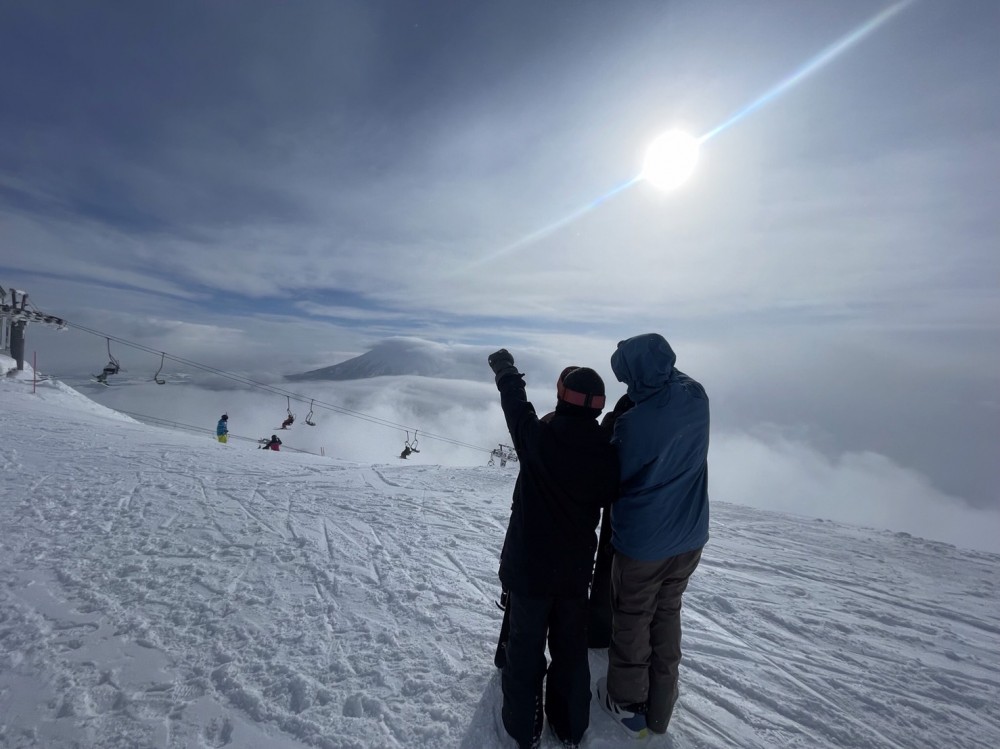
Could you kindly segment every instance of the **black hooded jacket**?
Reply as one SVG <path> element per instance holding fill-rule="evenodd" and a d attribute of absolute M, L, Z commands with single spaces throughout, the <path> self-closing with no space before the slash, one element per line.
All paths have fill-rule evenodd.
<path fill-rule="evenodd" d="M 591 579 L 597 542 L 596 531 L 601 508 L 616 499 L 619 480 L 618 456 L 596 419 L 597 411 L 560 403 L 551 418 L 541 422 L 526 396 L 523 375 L 515 372 L 501 377 L 497 384 L 507 425 L 519 458 L 519 473 L 514 490 L 511 516 L 501 555 L 500 578 L 505 587 L 522 595 L 586 597 Z"/>

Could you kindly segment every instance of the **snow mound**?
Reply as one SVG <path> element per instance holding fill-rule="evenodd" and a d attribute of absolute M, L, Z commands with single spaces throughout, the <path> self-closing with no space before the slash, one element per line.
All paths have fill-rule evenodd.
<path fill-rule="evenodd" d="M 85 415 L 116 421 L 124 421 L 136 424 L 140 423 L 126 415 L 95 402 L 71 387 L 57 380 L 45 378 L 35 382 L 34 373 L 29 364 L 25 363 L 23 371 L 18 371 L 14 360 L 5 355 L 0 355 L 0 396 L 17 402 L 24 398 L 30 398 L 40 406 L 39 411 L 57 418 L 68 418 L 73 419 Z"/>

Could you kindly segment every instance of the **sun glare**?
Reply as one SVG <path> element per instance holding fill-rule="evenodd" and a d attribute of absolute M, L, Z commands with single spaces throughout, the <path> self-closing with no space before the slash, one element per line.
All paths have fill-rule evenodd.
<path fill-rule="evenodd" d="M 657 137 L 646 151 L 641 177 L 660 190 L 673 190 L 683 184 L 692 174 L 697 164 L 700 143 L 696 138 L 680 130 L 670 130 Z"/>

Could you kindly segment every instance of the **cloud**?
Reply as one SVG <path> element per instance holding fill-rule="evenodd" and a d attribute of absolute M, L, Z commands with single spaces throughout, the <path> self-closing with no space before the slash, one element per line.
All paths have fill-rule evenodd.
<path fill-rule="evenodd" d="M 868 16 L 844 5 L 718 15 L 695 5 L 656 12 L 597 3 L 580 9 L 569 26 L 557 5 L 533 5 L 530 29 L 518 3 L 402 8 L 388 15 L 362 4 L 309 5 L 286 11 L 252 3 L 248 6 L 163 4 L 108 15 L 9 4 L 0 9 L 0 89 L 7 106 L 0 122 L 0 283 L 28 289 L 39 308 L 78 323 L 210 365 L 265 377 L 329 366 L 362 353 L 379 340 L 403 335 L 491 350 L 508 346 L 544 400 L 557 373 L 569 363 L 593 366 L 619 395 L 607 361 L 617 339 L 658 330 L 676 345 L 682 367 L 710 389 L 714 422 L 722 432 L 745 433 L 766 422 L 800 435 L 828 460 L 871 452 L 924 473 L 941 493 L 996 507 L 998 428 L 994 407 L 1000 364 L 998 221 L 989 187 L 1000 163 L 991 67 L 995 8 L 956 15 L 923 3 L 792 91 L 707 143 L 698 173 L 686 188 L 667 196 L 638 185 L 544 238 L 477 266 L 477 261 L 577 212 L 635 174 L 644 145 L 665 127 L 681 124 L 703 133 Z M 30 328 L 29 342 L 50 372 L 94 372 L 106 355 L 103 337 Z M 130 375 L 156 370 L 158 356 L 120 352 Z M 909 55 L 921 34 L 933 32 L 942 55 Z"/>
<path fill-rule="evenodd" d="M 885 528 L 952 543 L 958 546 L 1000 552 L 1000 543 L 996 531 L 1000 526 L 1000 511 L 977 510 L 961 499 L 943 493 L 933 487 L 927 477 L 912 469 L 906 468 L 875 452 L 848 452 L 831 459 L 803 441 L 783 435 L 779 431 L 763 429 L 755 433 L 725 433 L 713 436 L 710 458 L 711 496 L 717 499 L 766 509 L 834 520 L 867 527 Z"/>
<path fill-rule="evenodd" d="M 828 35 L 828 28 L 861 20 L 825 13 L 822 25 L 797 17 L 804 35 L 790 48 L 776 47 L 749 70 L 710 49 L 751 49 L 774 32 L 755 17 L 753 38 L 692 12 L 674 16 L 588 10 L 581 20 L 601 24 L 606 38 L 632 41 L 612 54 L 595 51 L 583 25 L 566 30 L 557 13 L 540 15 L 529 37 L 540 42 L 546 28 L 561 28 L 558 42 L 524 47 L 524 32 L 503 9 L 480 10 L 499 25 L 487 35 L 469 16 L 468 35 L 445 34 L 443 27 L 409 33 L 362 8 L 310 8 L 280 16 L 258 6 L 233 19 L 223 10 L 202 9 L 203 24 L 174 26 L 156 55 L 135 69 L 118 64 L 149 32 L 131 13 L 93 31 L 105 44 L 75 73 L 84 81 L 103 81 L 114 70 L 116 85 L 97 88 L 104 107 L 82 110 L 71 131 L 57 105 L 19 94 L 43 122 L 45 148 L 15 150 L 15 168 L 0 183 L 10 195 L 3 230 L 12 234 L 8 266 L 177 294 L 214 293 L 233 299 L 294 298 L 303 314 L 330 306 L 337 317 L 384 326 L 402 313 L 421 321 L 472 317 L 562 328 L 570 324 L 612 325 L 667 319 L 732 321 L 748 314 L 802 315 L 851 321 L 907 315 L 933 298 L 935 324 L 976 324 L 997 305 L 994 292 L 976 280 L 999 268 L 990 244 L 996 214 L 980 196 L 999 154 L 994 135 L 977 129 L 973 142 L 932 133 L 825 155 L 844 135 L 831 126 L 799 128 L 812 88 L 838 79 L 835 65 L 795 92 L 790 104 L 764 111 L 706 144 L 702 169 L 688 188 L 665 197 L 640 185 L 548 237 L 475 268 L 472 263 L 570 215 L 634 174 L 642 147 L 667 121 L 682 117 L 704 130 Z M 203 59 L 202 37 L 222 28 L 210 66 L 192 80 L 174 79 Z M 870 103 L 874 95 L 859 87 L 843 91 L 830 84 L 844 108 Z M 58 90 L 79 89 L 52 64 L 35 71 Z M 140 85 L 150 74 L 176 96 L 160 102 Z M 411 66 L 420 91 L 399 84 L 398 74 L 428 53 L 427 67 Z M 69 21 L 33 18 L 32 32 L 43 38 Z M 349 298 L 357 309 L 352 319 L 328 302 L 331 295 Z M 437 33 L 448 44 L 414 48 L 416 34 Z M 981 305 L 952 302 L 971 287 L 977 287 Z M 275 42 L 273 30 L 296 35 L 294 50 Z M 502 45 L 516 42 L 523 53 L 515 67 Z M 9 144 L 25 124 L 15 118 Z M 495 85 L 473 86 L 485 73 Z M 731 79 L 708 78 L 705 67 Z"/>
<path fill-rule="evenodd" d="M 403 312 L 384 312 L 361 309 L 356 306 L 344 305 L 322 304 L 310 302 L 297 302 L 294 307 L 313 317 L 340 319 L 347 319 L 367 323 L 375 321 L 398 321 L 405 320 L 407 314 Z"/>
<path fill-rule="evenodd" d="M 715 430 L 710 453 L 710 492 L 713 499 L 858 525 L 899 531 L 972 548 L 1000 551 L 995 531 L 1000 515 L 997 511 L 977 510 L 961 499 L 936 489 L 926 476 L 873 451 L 848 451 L 831 456 L 811 443 L 809 435 L 764 424 L 748 431 Z M 364 463 L 395 462 L 406 437 L 420 439 L 421 453 L 410 460 L 413 464 L 484 465 L 496 443 L 509 441 L 495 387 L 487 371 L 479 381 L 403 376 L 340 382 L 275 383 L 307 399 L 290 403 L 298 419 L 292 429 L 280 434 L 286 446 Z M 228 412 L 232 434 L 255 439 L 275 433 L 286 413 L 285 397 L 211 382 L 199 375 L 183 382 L 164 386 L 122 378 L 112 388 L 83 387 L 89 396 L 112 408 L 166 419 L 203 428 L 206 434 L 191 439 L 213 439 L 209 432 L 221 412 Z M 527 393 L 541 414 L 555 405 L 554 387 L 542 378 Z M 336 406 L 336 411 L 313 403 L 316 428 L 303 424 L 311 399 Z M 255 449 L 253 443 L 239 443 L 246 449 Z"/>

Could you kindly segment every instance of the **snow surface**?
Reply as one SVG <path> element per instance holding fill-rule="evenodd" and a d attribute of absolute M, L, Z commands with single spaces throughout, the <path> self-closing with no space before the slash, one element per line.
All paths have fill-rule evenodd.
<path fill-rule="evenodd" d="M 406 464 L 363 465 L 317 456 L 259 451 L 135 423 L 55 382 L 41 383 L 35 396 L 23 374 L 0 378 L 0 618 L 0 747 L 239 747 L 355 749 L 385 747 L 492 749 L 503 746 L 493 723 L 500 685 L 491 659 L 499 624 L 496 570 L 516 468 L 459 468 Z M 910 537 L 726 504 L 715 498 L 711 542 L 686 596 L 682 695 L 668 735 L 645 743 L 677 749 L 719 747 L 1000 747 L 1000 557 Z M 595 705 L 584 748 L 635 746 Z M 592 681 L 605 673 L 607 651 L 591 651 Z M 542 747 L 556 746 L 546 731 Z"/>

